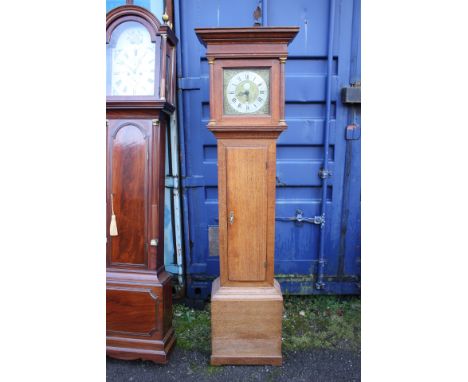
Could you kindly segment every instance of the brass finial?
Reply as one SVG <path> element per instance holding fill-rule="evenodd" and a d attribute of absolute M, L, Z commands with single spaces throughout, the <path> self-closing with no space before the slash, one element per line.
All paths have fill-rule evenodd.
<path fill-rule="evenodd" d="M 169 19 L 169 17 L 166 11 L 165 12 L 162 16 L 162 20 L 163 20 L 166 25 Z"/>

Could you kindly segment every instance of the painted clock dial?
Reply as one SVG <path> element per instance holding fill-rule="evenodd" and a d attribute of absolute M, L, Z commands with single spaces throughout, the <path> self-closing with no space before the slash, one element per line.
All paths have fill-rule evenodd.
<path fill-rule="evenodd" d="M 149 96 L 155 94 L 155 45 L 151 40 L 148 30 L 141 23 L 130 21 L 121 24 L 113 33 L 113 43 L 108 48 L 108 60 L 110 79 L 108 79 L 108 95 L 117 96 Z"/>
<path fill-rule="evenodd" d="M 245 114 L 269 114 L 269 69 L 263 69 L 254 68 L 250 69 L 225 69 L 223 74 L 224 86 L 224 114 L 228 115 Z"/>

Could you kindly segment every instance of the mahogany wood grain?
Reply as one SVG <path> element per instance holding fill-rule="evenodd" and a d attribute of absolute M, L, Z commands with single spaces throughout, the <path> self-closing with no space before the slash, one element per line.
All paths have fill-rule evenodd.
<path fill-rule="evenodd" d="M 107 288 L 107 354 L 112 357 L 122 359 L 144 359 L 166 364 L 170 352 L 175 342 L 174 332 L 172 328 L 172 286 L 171 279 L 164 267 L 164 186 L 165 131 L 169 117 L 160 110 L 158 115 L 159 119 L 148 119 L 132 118 L 132 113 L 126 112 L 127 119 L 108 119 L 108 171 L 107 245 L 108 249 Z M 108 230 L 111 215 L 110 196 L 111 190 L 114 195 L 114 210 L 116 214 L 119 236 L 110 236 Z M 151 245 L 151 239 L 158 240 L 157 246 Z"/>
<path fill-rule="evenodd" d="M 160 38 L 163 46 L 169 58 L 165 65 L 156 71 L 162 90 L 157 89 L 155 96 L 110 96 L 106 97 L 107 131 L 107 257 L 106 287 L 107 309 L 107 320 L 106 351 L 109 356 L 121 359 L 144 359 L 166 364 L 170 352 L 176 342 L 172 325 L 172 285 L 171 278 L 164 268 L 164 198 L 165 176 L 165 137 L 170 115 L 175 109 L 174 51 L 177 40 L 173 31 L 166 25 L 162 25 L 148 10 L 131 5 L 116 8 L 107 14 L 107 43 L 111 40 L 112 33 L 118 25 L 129 20 L 139 22 L 147 28 L 153 42 Z M 118 236 L 109 236 L 109 227 L 111 216 L 111 192 L 114 196 L 114 208 L 118 229 Z M 161 60 L 158 55 L 154 61 Z"/>
<path fill-rule="evenodd" d="M 149 269 L 158 271 L 164 268 L 164 214 L 165 176 L 165 160 L 166 138 L 166 132 L 169 122 L 169 116 L 161 113 L 160 118 L 156 120 L 152 120 L 152 128 L 153 146 L 149 154 L 149 159 L 152 164 L 152 169 L 151 173 L 152 181 L 152 185 L 150 189 L 152 214 L 151 229 L 149 232 L 148 242 L 155 238 L 158 240 L 158 247 L 150 246 L 150 254 L 154 253 L 154 262 L 149 262 Z"/>
<path fill-rule="evenodd" d="M 125 270 L 107 270 L 107 326 L 106 347 L 107 355 L 116 358 L 129 360 L 140 359 L 150 360 L 159 363 L 167 363 L 169 354 L 175 343 L 175 337 L 172 325 L 172 290 L 171 279 L 165 271 L 158 274 L 148 272 L 137 274 L 130 273 Z"/>
<path fill-rule="evenodd" d="M 149 337 L 158 330 L 157 320 L 159 304 L 160 304 L 157 294 L 152 288 L 146 288 L 138 287 L 134 288 L 128 287 L 109 286 L 107 289 L 107 311 L 108 323 L 107 328 L 108 332 L 127 333 L 137 334 Z M 120 293 L 124 291 L 128 293 Z"/>
<path fill-rule="evenodd" d="M 108 116 L 112 113 L 118 115 L 126 116 L 128 112 L 131 112 L 134 118 L 158 118 L 160 109 L 170 115 L 175 110 L 175 106 L 166 100 L 154 99 L 154 97 L 144 96 L 136 96 L 129 100 L 128 98 L 120 96 L 108 96 L 106 101 Z M 139 115 L 145 115 L 141 117 L 134 116 L 134 114 Z"/>
<path fill-rule="evenodd" d="M 108 13 L 106 17 L 106 43 L 110 41 L 112 33 L 117 26 L 126 21 L 136 21 L 141 23 L 146 26 L 152 36 L 152 41 L 155 41 L 155 37 L 158 33 L 167 34 L 169 42 L 174 46 L 177 44 L 178 40 L 173 30 L 169 26 L 161 24 L 161 22 L 148 10 L 138 6 L 128 5 L 115 8 Z"/>
<path fill-rule="evenodd" d="M 113 206 L 118 226 L 118 236 L 111 237 L 111 263 L 145 264 L 147 256 L 145 242 L 147 218 L 145 208 L 147 202 L 148 162 L 146 157 L 148 152 L 148 143 L 146 130 L 143 126 L 127 122 L 120 125 L 113 119 L 111 129 L 117 125 L 111 136 L 112 179 L 110 192 L 113 196 Z"/>

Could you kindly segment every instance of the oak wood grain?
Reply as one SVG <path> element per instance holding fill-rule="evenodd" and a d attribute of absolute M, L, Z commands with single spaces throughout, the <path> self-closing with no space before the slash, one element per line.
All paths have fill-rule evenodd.
<path fill-rule="evenodd" d="M 229 281 L 264 281 L 266 264 L 266 233 L 267 201 L 265 197 L 267 190 L 267 148 L 263 146 L 238 146 L 228 145 L 226 149 L 226 163 L 228 176 L 227 181 L 227 196 L 228 234 L 227 243 L 228 277 Z"/>
<path fill-rule="evenodd" d="M 276 140 L 279 134 L 287 128 L 284 113 L 284 62 L 287 56 L 287 46 L 300 29 L 296 27 L 279 27 L 275 28 L 200 28 L 195 30 L 199 38 L 207 47 L 207 57 L 210 67 L 210 118 L 207 128 L 214 133 L 218 143 L 218 188 L 220 277 L 213 282 L 211 303 L 212 333 L 212 349 L 211 364 L 263 364 L 280 365 L 282 361 L 281 348 L 281 330 L 283 302 L 278 282 L 274 278 L 274 249 L 276 169 Z M 244 68 L 255 72 L 256 68 L 269 71 L 270 77 L 269 101 L 270 107 L 268 114 L 245 114 L 225 115 L 223 109 L 224 99 L 223 70 Z"/>
<path fill-rule="evenodd" d="M 281 331 L 283 308 L 283 301 L 280 288 L 277 282 L 271 287 L 220 287 L 219 278 L 213 281 L 211 310 L 212 330 L 212 354 L 211 363 L 215 365 L 224 364 L 281 364 L 282 360 L 281 349 Z"/>
<path fill-rule="evenodd" d="M 275 226 L 271 222 L 271 216 L 274 220 L 275 198 L 276 147 L 274 139 L 262 139 L 262 134 L 257 134 L 255 139 L 245 139 L 242 134 L 233 133 L 227 138 L 218 139 L 218 165 L 219 233 L 220 273 L 222 285 L 241 286 L 262 286 L 273 285 L 274 269 L 274 238 Z M 242 155 L 245 150 L 255 153 L 262 153 L 259 157 L 252 155 Z M 230 211 L 234 212 L 234 224 L 229 224 L 229 215 Z M 232 155 L 231 160 L 227 160 L 228 152 Z"/>

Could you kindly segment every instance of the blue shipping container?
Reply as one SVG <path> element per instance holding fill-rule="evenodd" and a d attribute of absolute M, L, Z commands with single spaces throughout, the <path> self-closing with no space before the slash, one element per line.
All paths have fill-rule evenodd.
<path fill-rule="evenodd" d="M 322 293 L 355 294 L 360 293 L 360 104 L 354 99 L 353 103 L 344 103 L 343 99 L 352 84 L 360 96 L 360 0 L 262 0 L 247 0 L 235 2 L 224 0 L 202 0 L 175 1 L 176 32 L 180 41 L 178 61 L 179 115 L 181 143 L 184 209 L 185 251 L 188 297 L 207 299 L 211 290 L 211 281 L 220 274 L 217 241 L 218 211 L 217 198 L 217 171 L 216 140 L 206 128 L 209 117 L 209 78 L 205 50 L 194 33 L 195 27 L 237 27 L 253 25 L 253 12 L 259 4 L 264 13 L 260 21 L 264 26 L 300 26 L 300 32 L 290 46 L 286 69 L 286 121 L 289 128 L 279 137 L 277 149 L 277 171 L 275 273 L 285 293 L 303 294 Z M 320 172 L 324 167 L 326 151 L 329 175 L 322 179 Z M 327 123 L 329 127 L 329 150 L 324 147 Z M 321 203 L 323 193 L 326 201 L 323 212 Z M 325 211 L 325 224 L 320 220 Z M 327 84 L 331 88 L 327 96 Z M 320 276 L 323 272 L 323 284 Z"/>
<path fill-rule="evenodd" d="M 209 117 L 209 80 L 205 49 L 195 36 L 194 27 L 232 27 L 253 26 L 253 12 L 259 6 L 263 12 L 258 22 L 265 26 L 300 26 L 300 31 L 289 47 L 289 55 L 286 65 L 286 121 L 289 128 L 279 136 L 277 148 L 276 232 L 275 243 L 275 273 L 284 293 L 301 294 L 359 294 L 360 287 L 360 0 L 244 0 L 240 1 L 218 0 L 174 0 L 175 30 L 179 40 L 177 61 L 178 111 L 178 128 L 169 135 L 179 141 L 168 142 L 168 150 L 173 150 L 171 170 L 168 166 L 168 176 L 178 172 L 175 181 L 179 179 L 177 160 L 180 156 L 180 177 L 182 188 L 183 251 L 179 243 L 178 215 L 173 202 L 179 195 L 173 184 L 171 193 L 166 192 L 166 269 L 179 275 L 179 285 L 185 282 L 188 297 L 195 299 L 209 299 L 212 280 L 219 275 L 217 180 L 217 159 L 216 140 L 206 127 Z M 165 2 L 160 0 L 134 2 L 149 9 L 160 19 Z M 126 2 L 107 0 L 107 11 Z M 182 259 L 185 267 L 185 280 L 182 276 Z"/>

